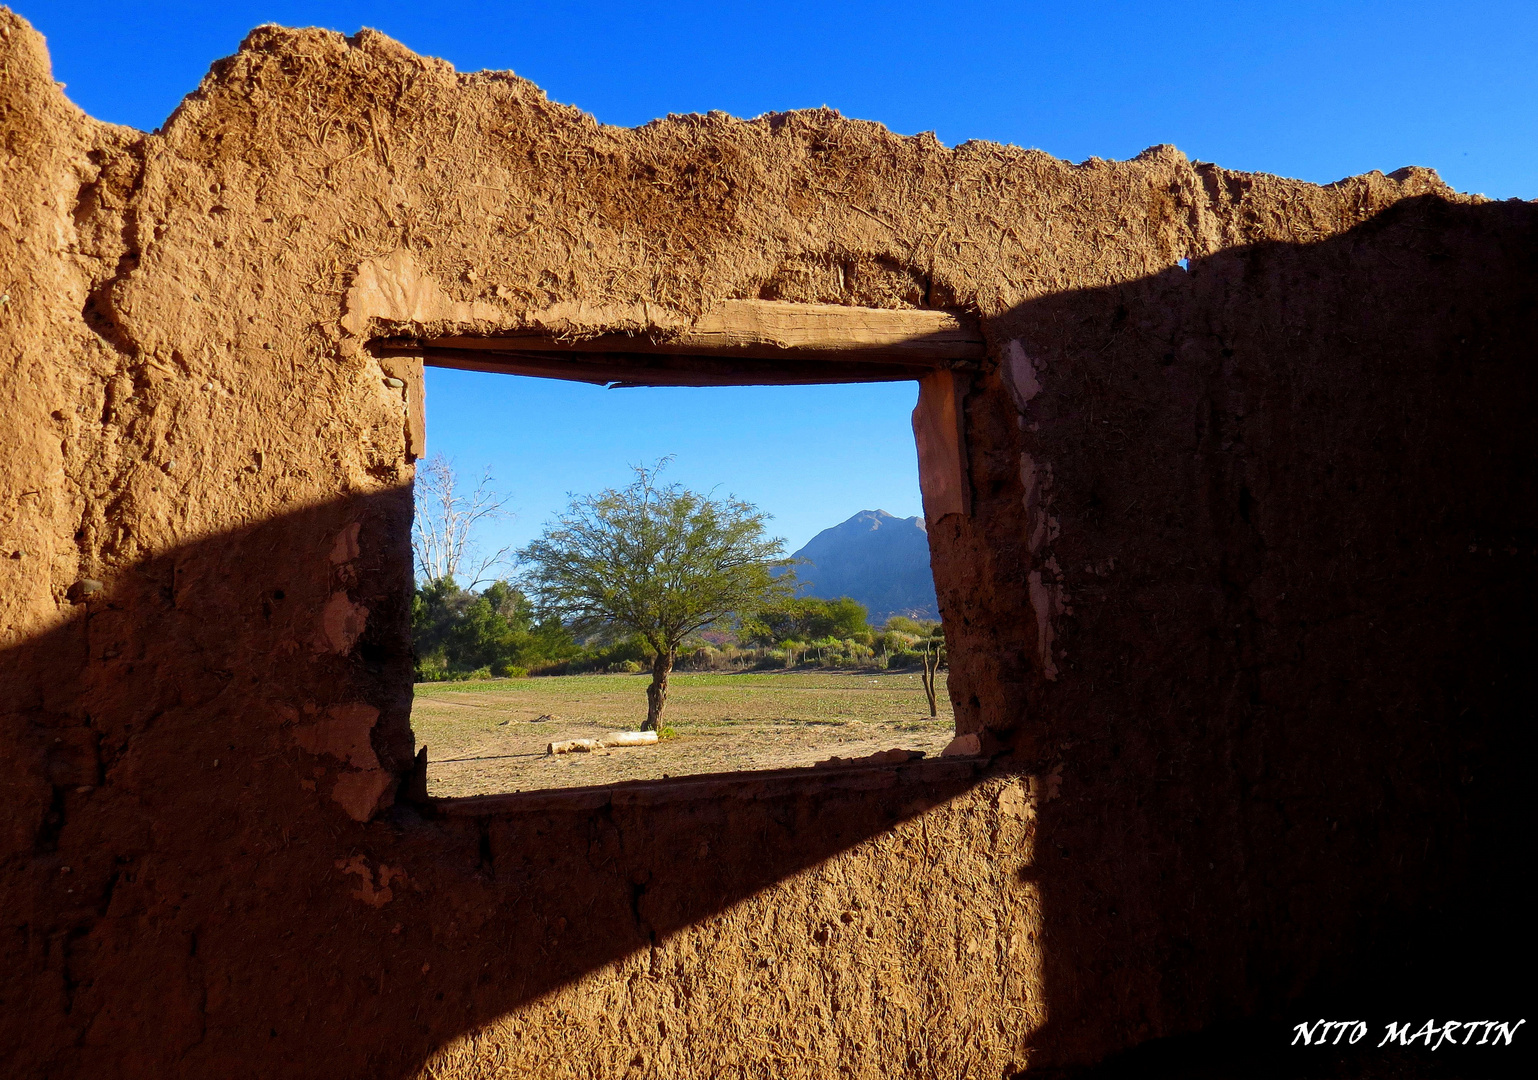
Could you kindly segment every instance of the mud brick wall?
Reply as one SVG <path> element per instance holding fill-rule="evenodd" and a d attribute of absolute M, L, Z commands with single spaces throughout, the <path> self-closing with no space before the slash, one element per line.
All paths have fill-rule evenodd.
<path fill-rule="evenodd" d="M 673 117 L 633 130 L 604 127 L 510 74 L 461 74 L 379 36 L 258 28 L 153 135 L 97 123 L 67 102 L 29 25 L 0 8 L 0 798 L 0 1047 L 9 1075 L 57 1077 L 998 1076 L 1083 1065 L 1142 1042 L 1366 992 L 1443 994 L 1510 976 L 1507 957 L 1436 948 L 1439 930 L 1474 912 L 1494 929 L 1516 925 L 1515 887 L 1505 875 L 1526 819 L 1514 793 L 1534 704 L 1535 207 L 1460 196 L 1420 169 L 1317 186 L 1193 163 L 1171 147 L 1076 166 L 1014 147 L 905 138 L 830 111 Z M 960 731 L 979 735 L 981 756 L 879 769 L 719 778 L 452 803 L 411 802 L 409 526 L 421 383 L 369 347 L 384 334 L 659 332 L 732 298 L 969 310 L 981 318 L 992 358 L 963 401 L 972 510 L 930 530 Z"/>

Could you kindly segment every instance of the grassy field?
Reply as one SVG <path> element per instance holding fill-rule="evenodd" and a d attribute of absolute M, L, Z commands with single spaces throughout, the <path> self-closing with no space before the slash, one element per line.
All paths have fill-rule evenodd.
<path fill-rule="evenodd" d="M 894 748 L 915 749 L 935 757 L 953 735 L 953 719 L 941 672 L 938 718 L 931 719 L 917 673 L 786 672 L 673 675 L 664 723 L 672 733 L 655 746 L 553 756 L 544 753 L 549 742 L 637 729 L 645 718 L 648 675 L 588 675 L 416 685 L 413 722 L 418 744 L 428 746 L 430 795 L 457 796 L 599 784 L 713 772 L 809 766 L 833 756 L 854 757 Z"/>

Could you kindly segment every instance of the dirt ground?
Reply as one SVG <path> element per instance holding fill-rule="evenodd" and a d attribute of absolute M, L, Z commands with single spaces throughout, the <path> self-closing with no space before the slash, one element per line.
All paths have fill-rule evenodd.
<path fill-rule="evenodd" d="M 931 720 L 918 673 L 789 673 L 679 674 L 672 678 L 662 741 L 653 746 L 551 756 L 545 750 L 550 742 L 637 729 L 644 718 L 649 674 L 573 676 L 416 685 L 412 721 L 419 745 L 429 748 L 428 793 L 446 797 L 591 785 L 706 773 L 810 766 L 834 756 L 855 757 L 899 747 L 937 756 L 955 732 L 942 672 L 938 716 Z"/>

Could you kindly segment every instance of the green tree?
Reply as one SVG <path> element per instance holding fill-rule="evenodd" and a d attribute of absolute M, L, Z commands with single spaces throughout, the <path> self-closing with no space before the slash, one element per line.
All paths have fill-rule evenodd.
<path fill-rule="evenodd" d="M 458 588 L 452 578 L 442 577 L 415 587 L 412 598 L 412 636 L 418 680 L 423 681 L 448 677 L 451 665 L 445 650 L 447 639 L 454 625 L 474 597 L 473 593 Z"/>
<path fill-rule="evenodd" d="M 722 623 L 741 612 L 769 606 L 789 593 L 792 583 L 776 577 L 773 570 L 786 564 L 782 540 L 765 536 L 766 515 L 750 504 L 731 497 L 720 501 L 675 485 L 660 486 L 657 477 L 667 462 L 666 458 L 651 469 L 635 467 L 635 479 L 628 487 L 574 499 L 567 512 L 546 525 L 541 536 L 518 554 L 529 569 L 525 579 L 543 615 L 559 619 L 577 633 L 612 638 L 635 634 L 643 638 L 652 653 L 652 680 L 647 690 L 648 706 L 644 729 L 657 730 L 665 707 L 669 676 L 681 645 L 690 635 Z"/>
<path fill-rule="evenodd" d="M 504 675 L 539 665 L 568 659 L 581 651 L 569 632 L 557 622 L 535 623 L 533 609 L 521 591 L 505 581 L 495 581 L 480 593 L 458 588 L 451 578 L 443 577 L 416 588 L 413 598 L 413 642 L 417 657 L 417 678 L 423 681 L 464 676 L 484 669 L 490 675 Z"/>

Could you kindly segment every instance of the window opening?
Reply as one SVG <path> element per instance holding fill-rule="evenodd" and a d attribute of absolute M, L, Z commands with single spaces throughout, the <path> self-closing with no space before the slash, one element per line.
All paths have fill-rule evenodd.
<path fill-rule="evenodd" d="M 487 482 L 461 453 L 459 476 L 431 451 L 418 465 L 418 511 L 451 508 L 452 530 L 493 532 L 498 487 L 510 488 L 521 513 L 516 543 L 504 531 L 448 582 L 429 580 L 446 565 L 421 533 L 414 613 L 418 683 L 412 721 L 419 745 L 428 747 L 428 794 L 465 796 L 806 766 L 893 763 L 939 754 L 955 735 L 946 685 L 947 663 L 929 569 L 925 520 L 968 510 L 959 404 L 968 376 L 983 361 L 982 337 L 965 320 L 940 312 L 908 312 L 740 301 L 728 303 L 665 342 L 618 334 L 573 341 L 542 335 L 382 340 L 374 348 L 389 372 L 404 361 L 457 370 L 434 373 L 430 381 L 452 395 L 507 400 L 533 377 L 592 384 L 594 389 L 567 387 L 562 406 L 573 443 L 580 443 L 599 386 L 624 392 L 643 428 L 676 434 L 681 395 L 722 399 L 718 412 L 739 430 L 756 414 L 797 409 L 812 395 L 842 394 L 855 405 L 855 383 L 904 383 L 921 388 L 912 421 L 923 477 L 925 513 L 891 515 L 849 486 L 847 509 L 808 540 L 796 536 L 782 554 L 807 560 L 788 571 L 802 583 L 793 599 L 751 604 L 688 636 L 676 655 L 657 734 L 642 734 L 658 656 L 643 636 L 543 615 L 531 541 L 565 505 L 537 505 L 518 497 L 516 474 L 505 484 Z M 673 482 L 724 505 L 729 493 L 753 504 L 755 492 L 732 480 L 701 486 L 697 461 L 658 473 L 654 439 L 641 478 L 664 491 Z M 611 466 L 568 484 L 578 503 L 604 489 L 626 491 Z M 824 430 L 823 466 L 835 473 L 850 450 Z M 523 549 L 520 563 L 480 564 L 502 547 Z M 912 449 L 897 468 L 911 471 Z M 887 393 L 884 405 L 908 411 Z"/>

